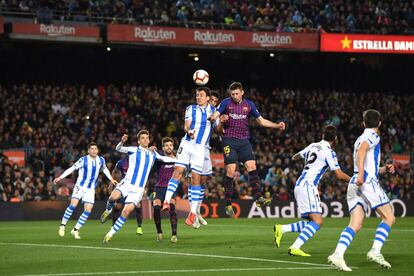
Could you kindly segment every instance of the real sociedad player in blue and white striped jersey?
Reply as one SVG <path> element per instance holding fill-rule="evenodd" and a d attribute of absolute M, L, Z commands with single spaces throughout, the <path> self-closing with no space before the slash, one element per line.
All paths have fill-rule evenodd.
<path fill-rule="evenodd" d="M 391 205 L 388 197 L 381 186 L 379 180 L 380 175 L 388 173 L 392 174 L 396 172 L 393 164 L 387 164 L 384 166 L 380 167 L 381 155 L 379 128 L 381 125 L 381 114 L 377 110 L 369 109 L 363 112 L 363 124 L 365 128 L 364 132 L 359 136 L 354 145 L 354 174 L 349 183 L 347 193 L 347 201 L 350 214 L 350 221 L 348 226 L 342 232 L 334 253 L 328 257 L 328 261 L 337 268 L 344 271 L 353 271 L 347 265 L 344 259 L 344 255 L 352 242 L 355 236 L 361 230 L 365 216 L 365 208 L 369 206 L 374 211 L 380 216 L 381 220 L 376 230 L 371 250 L 367 254 L 367 259 L 378 264 L 384 268 L 391 269 L 391 264 L 387 262 L 381 252 L 382 247 L 387 239 L 395 220 L 394 211 Z"/>
<path fill-rule="evenodd" d="M 111 194 L 108 200 L 106 209 L 101 217 L 101 222 L 104 223 L 111 212 L 116 201 L 122 197 L 126 197 L 125 201 L 125 205 L 122 211 L 121 215 L 104 238 L 104 243 L 108 243 L 112 238 L 113 235 L 122 227 L 131 211 L 141 202 L 149 175 L 156 159 L 160 160 L 167 163 L 174 163 L 177 159 L 165 156 L 162 156 L 155 151 L 148 148 L 150 141 L 149 131 L 145 130 L 142 130 L 138 132 L 137 136 L 139 147 L 124 147 L 123 144 L 128 140 L 128 135 L 124 134 L 120 143 L 116 146 L 116 150 L 120 152 L 127 153 L 129 156 L 129 166 L 125 176 Z"/>
<path fill-rule="evenodd" d="M 201 214 L 201 206 L 205 195 L 205 191 L 207 184 L 208 180 L 211 176 L 213 171 L 212 170 L 212 165 L 210 153 L 210 143 L 207 143 L 205 149 L 205 153 L 203 167 L 201 175 L 201 184 L 200 197 L 195 199 L 191 197 L 192 187 L 191 182 L 189 182 L 188 193 L 190 205 L 193 200 L 198 200 L 197 211 L 197 215 L 200 225 L 204 225 L 204 226 L 208 224 Z M 210 92 L 211 94 L 209 102 L 210 106 L 214 108 L 219 104 L 219 92 L 212 90 Z M 216 131 L 214 132 L 220 133 L 219 122 L 218 118 L 217 121 L 213 124 L 212 128 Z M 210 138 L 213 131 L 211 128 L 210 133 Z"/>
<path fill-rule="evenodd" d="M 73 212 L 81 199 L 84 204 L 84 211 L 79 218 L 77 223 L 71 233 L 76 239 L 80 239 L 79 230 L 85 223 L 93 208 L 95 196 L 95 189 L 98 183 L 98 174 L 102 171 L 113 184 L 117 183 L 112 177 L 105 164 L 104 158 L 98 155 L 99 150 L 96 143 L 92 142 L 88 145 L 88 155 L 82 157 L 72 166 L 68 169 L 60 176 L 53 180 L 55 184 L 75 171 L 78 170 L 78 177 L 73 192 L 70 204 L 65 211 L 59 229 L 59 235 L 64 237 L 66 224 Z"/>
<path fill-rule="evenodd" d="M 177 152 L 177 160 L 173 175 L 168 184 L 168 188 L 163 205 L 163 211 L 170 209 L 170 199 L 177 188 L 180 180 L 186 167 L 190 166 L 192 173 L 192 181 L 191 198 L 200 198 L 201 187 L 200 184 L 204 161 L 206 145 L 209 143 L 212 129 L 212 124 L 208 118 L 214 113 L 215 108 L 209 105 L 210 95 L 210 89 L 206 87 L 200 87 L 196 89 L 196 105 L 191 105 L 187 107 L 185 115 L 185 122 L 184 129 L 186 134 L 182 139 Z M 190 208 L 191 210 L 185 222 L 188 225 L 198 229 L 199 225 L 197 214 L 198 199 L 191 202 Z"/>
<path fill-rule="evenodd" d="M 335 173 L 336 178 L 343 181 L 348 182 L 351 178 L 342 171 L 338 163 L 335 151 L 332 148 L 337 139 L 337 132 L 336 127 L 332 125 L 327 125 L 324 130 L 321 141 L 311 144 L 291 158 L 295 161 L 301 159 L 305 159 L 305 166 L 300 177 L 297 180 L 294 190 L 294 195 L 297 202 L 299 212 L 302 218 L 309 220 L 309 222 L 301 221 L 292 224 L 284 225 L 274 225 L 275 244 L 279 248 L 282 236 L 285 232 L 300 232 L 298 237 L 288 250 L 289 255 L 302 256 L 311 256 L 300 249 L 303 244 L 313 237 L 320 228 L 323 222 L 322 213 L 319 196 L 318 185 L 321 178 L 328 169 Z"/>

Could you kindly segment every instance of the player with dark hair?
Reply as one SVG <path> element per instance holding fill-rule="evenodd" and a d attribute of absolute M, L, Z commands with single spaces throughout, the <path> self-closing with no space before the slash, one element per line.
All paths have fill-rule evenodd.
<path fill-rule="evenodd" d="M 296 256 L 311 256 L 300 249 L 303 244 L 313 237 L 323 224 L 322 209 L 320 202 L 318 187 L 319 182 L 325 172 L 329 169 L 335 173 L 336 178 L 345 182 L 349 181 L 350 177 L 342 171 L 337 160 L 336 153 L 332 148 L 336 142 L 337 138 L 337 131 L 335 126 L 329 125 L 324 128 L 321 141 L 311 144 L 301 151 L 292 157 L 293 162 L 301 159 L 305 159 L 305 165 L 303 170 L 295 185 L 294 192 L 295 198 L 297 202 L 299 212 L 302 218 L 309 221 L 301 221 L 286 225 L 274 225 L 274 239 L 276 247 L 280 247 L 282 235 L 287 232 L 300 232 L 300 234 L 293 244 L 289 247 L 288 254 Z"/>
<path fill-rule="evenodd" d="M 157 241 L 163 241 L 163 234 L 161 226 L 161 206 L 164 201 L 165 197 L 167 191 L 168 183 L 174 171 L 174 163 L 168 163 L 156 162 L 157 170 L 158 174 L 157 181 L 155 185 L 153 205 L 154 215 L 154 222 L 156 226 L 157 232 Z M 175 208 L 175 199 L 176 193 L 174 193 L 170 201 L 170 206 L 169 211 L 172 234 L 170 241 L 174 243 L 178 242 L 177 235 L 177 216 Z M 174 140 L 169 137 L 164 137 L 162 140 L 162 151 L 161 155 L 164 155 L 175 159 L 174 148 Z"/>
<path fill-rule="evenodd" d="M 234 218 L 234 211 L 232 207 L 232 202 L 231 198 L 233 194 L 233 178 L 238 162 L 242 162 L 249 174 L 249 183 L 252 188 L 252 192 L 258 206 L 266 205 L 270 204 L 270 199 L 265 199 L 261 194 L 261 186 L 260 179 L 256 167 L 256 161 L 253 152 L 252 146 L 249 140 L 250 136 L 249 131 L 249 117 L 252 116 L 261 127 L 272 128 L 279 130 L 285 130 L 285 122 L 275 123 L 263 118 L 260 114 L 255 105 L 251 100 L 244 98 L 244 90 L 241 82 L 233 82 L 228 89 L 230 96 L 222 101 L 214 114 L 210 119 L 214 122 L 221 114 L 220 121 L 223 125 L 223 137 L 222 142 L 223 146 L 224 158 L 226 166 L 226 174 L 223 182 L 225 190 L 226 204 L 226 214 Z"/>
<path fill-rule="evenodd" d="M 381 220 L 376 230 L 373 244 L 371 249 L 367 254 L 367 259 L 378 264 L 382 267 L 387 269 L 391 268 L 391 264 L 387 262 L 381 252 L 382 247 L 387 239 L 395 220 L 394 212 L 389 199 L 379 182 L 379 176 L 388 173 L 394 174 L 395 168 L 391 163 L 380 167 L 381 154 L 380 143 L 379 128 L 381 125 L 381 114 L 376 110 L 370 109 L 363 112 L 363 124 L 365 128 L 363 133 L 359 136 L 354 145 L 354 175 L 348 184 L 347 201 L 350 214 L 350 221 L 348 226 L 342 232 L 334 253 L 328 257 L 328 261 L 340 270 L 347 271 L 353 271 L 346 264 L 344 258 L 345 253 L 355 236 L 361 228 L 365 217 L 365 209 L 369 207 L 379 215 Z"/>
<path fill-rule="evenodd" d="M 160 155 L 155 151 L 149 148 L 150 138 L 150 133 L 146 130 L 140 130 L 137 135 L 137 141 L 139 146 L 135 146 L 125 147 L 124 144 L 128 139 L 128 135 L 124 134 L 115 149 L 120 152 L 128 154 L 129 163 L 127 172 L 125 176 L 112 192 L 108 199 L 106 209 L 101 216 L 101 222 L 104 223 L 112 212 L 116 201 L 123 197 L 126 197 L 125 204 L 123 209 L 121 215 L 105 236 L 103 242 L 105 244 L 110 242 L 114 234 L 120 230 L 126 221 L 129 215 L 138 205 L 142 200 L 149 175 L 156 159 L 168 163 L 175 162 L 176 159 Z"/>
<path fill-rule="evenodd" d="M 92 210 L 95 199 L 95 190 L 98 184 L 98 174 L 102 171 L 112 184 L 117 184 L 117 181 L 113 179 L 109 171 L 106 166 L 104 158 L 98 155 L 99 151 L 97 144 L 93 142 L 88 144 L 88 155 L 83 156 L 74 164 L 53 181 L 56 184 L 63 179 L 68 176 L 76 170 L 78 170 L 78 177 L 73 190 L 71 201 L 64 214 L 58 231 L 59 235 L 63 237 L 65 234 L 65 228 L 67 223 L 81 199 L 84 204 L 84 210 L 77 223 L 70 233 L 76 239 L 80 239 L 80 235 L 79 230 L 86 222 Z"/>
<path fill-rule="evenodd" d="M 212 116 L 215 110 L 209 103 L 211 94 L 209 87 L 199 87 L 195 90 L 196 104 L 190 105 L 186 108 L 184 123 L 184 130 L 186 134 L 182 139 L 177 152 L 177 161 L 175 164 L 174 172 L 168 184 L 167 192 L 165 198 L 162 208 L 163 212 L 170 209 L 170 201 L 178 186 L 186 168 L 190 166 L 191 172 L 192 182 L 189 188 L 189 194 L 194 201 L 190 201 L 190 212 L 185 222 L 186 225 L 191 226 L 196 229 L 200 227 L 199 219 L 197 214 L 197 210 L 202 189 L 201 185 L 201 177 L 203 170 L 206 148 L 209 143 L 214 124 L 208 118 Z"/>

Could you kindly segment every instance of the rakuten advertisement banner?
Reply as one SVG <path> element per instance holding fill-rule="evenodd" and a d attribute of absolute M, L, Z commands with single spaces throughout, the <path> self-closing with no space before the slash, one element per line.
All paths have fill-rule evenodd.
<path fill-rule="evenodd" d="M 363 53 L 385 53 L 414 54 L 414 36 L 379 35 L 333 34 L 321 34 L 320 50 L 323 52 L 340 52 Z"/>
<path fill-rule="evenodd" d="M 61 41 L 82 42 L 100 42 L 101 40 L 99 27 L 89 26 L 80 26 L 78 25 L 74 26 L 70 25 L 52 24 L 41 24 L 19 23 L 12 23 L 12 31 L 10 35 L 11 38 L 28 39 L 51 40 Z"/>
<path fill-rule="evenodd" d="M 109 42 L 152 44 L 156 44 L 178 46 L 198 46 L 226 48 L 240 48 L 263 49 L 273 48 L 286 49 L 292 49 L 314 51 L 318 51 L 318 34 L 312 34 L 284 33 L 262 32 L 251 32 L 241 31 L 219 30 L 194 29 L 148 26 L 112 25 L 107 25 L 107 36 Z"/>

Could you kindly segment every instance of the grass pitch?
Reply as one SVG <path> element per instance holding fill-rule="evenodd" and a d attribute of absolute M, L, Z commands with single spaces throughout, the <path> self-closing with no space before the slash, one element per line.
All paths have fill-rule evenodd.
<path fill-rule="evenodd" d="M 110 225 L 109 221 L 103 225 L 98 221 L 89 220 L 81 230 L 81 240 L 74 240 L 70 234 L 70 229 L 76 222 L 72 220 L 68 222 L 65 238 L 59 237 L 57 232 L 60 221 L 52 221 L 0 222 L 0 275 L 123 275 L 146 274 L 158 275 L 183 273 L 190 275 L 305 275 L 313 274 L 324 275 L 335 275 L 336 271 L 327 264 L 327 256 L 334 250 L 342 230 L 349 223 L 346 219 L 326 219 L 324 227 L 302 248 L 313 256 L 306 258 L 292 257 L 287 254 L 287 249 L 299 233 L 288 233 L 284 235 L 281 248 L 276 248 L 273 244 L 272 226 L 276 223 L 292 223 L 295 219 L 208 219 L 209 225 L 196 230 L 185 226 L 183 220 L 178 221 L 178 244 L 169 243 L 170 233 L 169 220 L 163 218 L 164 242 L 157 242 L 154 221 L 145 220 L 143 225 L 144 235 L 140 236 L 135 235 L 136 225 L 133 219 L 128 220 L 109 245 L 103 245 L 102 240 Z M 414 267 L 414 218 L 399 218 L 383 249 L 383 254 L 393 267 L 388 272 L 366 260 L 366 254 L 371 247 L 379 219 L 371 218 L 365 221 L 364 227 L 354 240 L 345 256 L 348 265 L 354 268 L 353 275 L 413 275 Z"/>

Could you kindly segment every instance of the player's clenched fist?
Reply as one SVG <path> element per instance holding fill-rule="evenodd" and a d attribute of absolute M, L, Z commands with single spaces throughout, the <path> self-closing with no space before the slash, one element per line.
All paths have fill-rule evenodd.
<path fill-rule="evenodd" d="M 121 142 L 124 143 L 128 140 L 128 135 L 126 134 L 124 134 L 121 139 Z"/>

